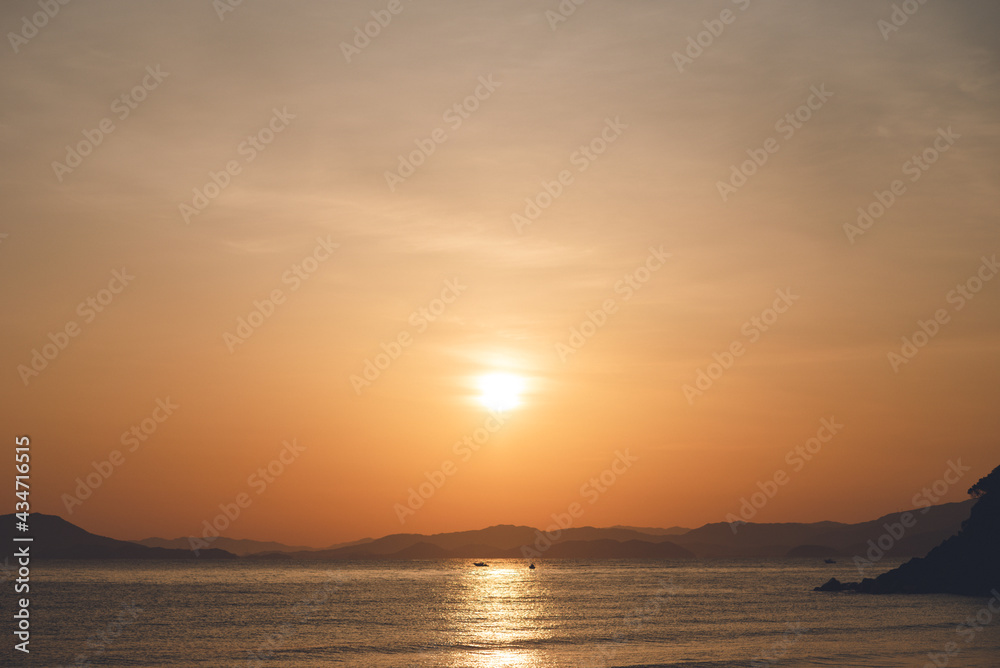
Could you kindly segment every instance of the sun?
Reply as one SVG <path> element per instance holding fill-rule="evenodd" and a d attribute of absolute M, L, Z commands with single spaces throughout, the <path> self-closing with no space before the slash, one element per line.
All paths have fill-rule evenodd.
<path fill-rule="evenodd" d="M 524 388 L 524 381 L 521 377 L 507 373 L 492 373 L 480 377 L 478 384 L 480 391 L 479 401 L 491 411 L 502 412 L 518 407 L 521 403 L 520 396 Z"/>

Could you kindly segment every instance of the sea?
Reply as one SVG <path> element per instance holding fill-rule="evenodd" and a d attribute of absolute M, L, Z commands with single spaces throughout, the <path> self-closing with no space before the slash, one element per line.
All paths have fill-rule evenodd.
<path fill-rule="evenodd" d="M 320 667 L 324 666 L 517 668 L 803 666 L 894 667 L 898 666 L 1000 668 L 1000 599 L 934 595 L 874 595 L 812 592 L 827 579 L 858 580 L 860 575 L 849 559 L 835 565 L 816 560 L 597 561 L 541 560 L 533 571 L 523 560 L 493 560 L 481 568 L 466 560 L 390 562 L 281 562 L 242 560 L 235 562 L 52 562 L 32 564 L 30 600 L 31 627 L 30 656 L 6 647 L 0 665 L 40 666 Z M 900 562 L 885 559 L 879 569 L 895 567 Z M 13 606 L 11 596 L 3 596 L 5 613 Z"/>

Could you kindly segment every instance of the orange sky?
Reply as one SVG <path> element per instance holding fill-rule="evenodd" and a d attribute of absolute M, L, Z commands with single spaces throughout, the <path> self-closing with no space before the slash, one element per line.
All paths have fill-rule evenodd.
<path fill-rule="evenodd" d="M 0 227 L 3 433 L 33 437 L 32 509 L 60 515 L 92 531 L 124 538 L 191 535 L 239 498 L 246 502 L 226 534 L 317 546 L 400 531 L 437 532 L 508 523 L 542 526 L 577 501 L 585 510 L 576 525 L 694 526 L 722 520 L 781 471 L 788 479 L 755 515 L 755 521 L 862 521 L 909 506 L 956 461 L 970 468 L 940 499 L 951 502 L 998 463 L 1000 282 L 995 280 L 1000 142 L 995 5 L 985 1 L 924 4 L 903 22 L 888 2 L 665 3 L 651 0 L 585 4 L 563 18 L 556 2 L 243 3 L 220 17 L 207 2 L 138 3 L 99 1 L 67 5 L 43 22 L 36 2 L 7 2 L 0 11 L 8 49 L 0 60 L 0 168 L 5 212 Z M 498 425 L 476 398 L 478 378 L 501 371 L 523 382 L 520 404 Z M 798 455 L 825 420 L 843 425 L 809 456 Z M 420 507 L 404 513 L 410 488 L 442 480 Z M 75 489 L 96 469 L 112 472 L 83 500 Z"/>

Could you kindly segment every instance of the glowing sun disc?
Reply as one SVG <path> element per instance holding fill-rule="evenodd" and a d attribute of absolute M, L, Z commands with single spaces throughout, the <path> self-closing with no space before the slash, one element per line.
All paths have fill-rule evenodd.
<path fill-rule="evenodd" d="M 480 377 L 478 384 L 480 391 L 479 401 L 487 408 L 493 411 L 502 412 L 515 408 L 521 404 L 520 397 L 525 383 L 520 377 L 506 373 L 493 373 Z"/>

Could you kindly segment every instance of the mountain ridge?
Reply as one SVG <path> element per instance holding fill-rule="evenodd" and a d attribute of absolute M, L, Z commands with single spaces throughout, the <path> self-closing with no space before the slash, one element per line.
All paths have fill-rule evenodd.
<path fill-rule="evenodd" d="M 874 520 L 854 524 L 826 521 L 811 523 L 710 523 L 692 530 L 647 528 L 657 533 L 646 533 L 635 527 L 573 527 L 545 532 L 534 527 L 500 524 L 481 529 L 431 534 L 401 533 L 340 544 L 321 549 L 286 545 L 277 542 L 219 537 L 209 542 L 210 548 L 197 551 L 212 558 L 243 558 L 285 560 L 383 560 L 445 558 L 497 559 L 502 558 L 671 558 L 810 558 L 860 555 L 886 531 L 883 527 L 897 521 L 903 513 L 891 513 Z M 190 538 L 149 538 L 138 541 L 123 541 L 91 534 L 57 516 L 33 514 L 51 525 L 54 540 L 48 540 L 50 558 L 190 558 L 193 553 Z M 971 500 L 909 511 L 919 518 L 916 527 L 903 539 L 896 542 L 886 555 L 896 557 L 920 556 L 959 530 L 974 504 Z M 0 524 L 13 532 L 13 515 L 0 516 Z M 192 544 L 203 546 L 202 538 Z"/>
<path fill-rule="evenodd" d="M 91 533 L 58 516 L 32 512 L 27 518 L 28 531 L 20 535 L 33 538 L 32 542 L 27 542 L 33 559 L 180 559 L 205 558 L 214 560 L 223 559 L 238 559 L 237 555 L 215 548 L 202 550 L 198 556 L 191 551 L 147 546 L 130 541 L 124 541 Z M 0 531 L 9 536 L 14 536 L 16 514 L 0 515 Z"/>

